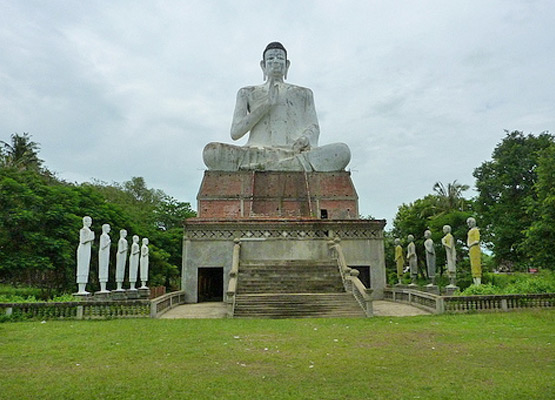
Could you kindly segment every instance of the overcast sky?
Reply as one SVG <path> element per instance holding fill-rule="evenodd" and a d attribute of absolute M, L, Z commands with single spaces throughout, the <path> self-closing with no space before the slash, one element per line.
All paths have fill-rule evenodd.
<path fill-rule="evenodd" d="M 120 182 L 142 175 L 148 184 L 196 207 L 196 196 L 203 173 L 202 149 L 209 141 L 232 142 L 229 131 L 236 93 L 240 87 L 261 83 L 260 54 L 269 41 L 282 41 L 292 62 L 287 81 L 313 89 L 321 130 L 320 143 L 347 142 L 353 154 L 349 168 L 360 199 L 360 213 L 392 221 L 398 206 L 429 194 L 435 181 L 475 184 L 471 172 L 491 156 L 492 151 L 505 135 L 504 129 L 536 133 L 555 130 L 555 1 L 503 1 L 421 1 L 239 1 L 40 1 L 0 0 L 0 140 L 9 141 L 10 134 L 28 132 L 42 147 L 41 155 L 47 166 L 65 180 L 79 182 L 95 179 Z"/>

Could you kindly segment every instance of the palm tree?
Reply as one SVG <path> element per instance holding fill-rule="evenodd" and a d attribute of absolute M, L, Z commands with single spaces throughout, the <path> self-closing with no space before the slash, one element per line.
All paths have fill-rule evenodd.
<path fill-rule="evenodd" d="M 458 209 L 464 211 L 465 200 L 462 196 L 462 192 L 463 192 L 469 189 L 469 185 L 459 184 L 455 179 L 452 183 L 448 183 L 447 187 L 441 182 L 436 182 L 433 187 L 433 189 L 436 193 L 440 201 L 440 205 L 443 211 L 449 211 Z"/>
<path fill-rule="evenodd" d="M 27 133 L 20 135 L 16 133 L 11 135 L 11 143 L 0 141 L 1 146 L 0 151 L 0 161 L 2 166 L 6 167 L 15 168 L 19 170 L 26 170 L 30 169 L 37 170 L 41 170 L 43 162 L 38 156 L 40 148 L 39 144 L 31 140 L 31 136 Z"/>

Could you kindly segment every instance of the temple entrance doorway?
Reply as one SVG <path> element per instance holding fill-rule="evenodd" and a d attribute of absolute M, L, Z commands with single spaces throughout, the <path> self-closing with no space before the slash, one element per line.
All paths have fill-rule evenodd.
<path fill-rule="evenodd" d="M 198 268 L 198 302 L 219 302 L 223 301 L 223 268 Z"/>

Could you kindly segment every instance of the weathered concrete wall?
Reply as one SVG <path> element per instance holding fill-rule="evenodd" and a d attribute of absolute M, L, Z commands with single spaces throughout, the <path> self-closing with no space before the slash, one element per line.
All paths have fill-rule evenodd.
<path fill-rule="evenodd" d="M 228 285 L 232 261 L 233 241 L 190 241 L 185 238 L 183 242 L 182 284 L 182 289 L 186 294 L 186 303 L 198 303 L 198 268 L 223 268 L 224 276 L 224 296 Z"/>

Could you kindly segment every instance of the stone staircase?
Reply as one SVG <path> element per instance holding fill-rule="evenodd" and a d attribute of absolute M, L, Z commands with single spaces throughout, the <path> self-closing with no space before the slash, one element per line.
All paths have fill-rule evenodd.
<path fill-rule="evenodd" d="M 265 260 L 263 261 L 244 261 L 240 264 L 235 302 L 234 317 L 253 318 L 280 318 L 335 317 L 366 317 L 364 312 L 352 294 L 345 292 L 339 271 L 335 261 L 321 260 Z"/>

